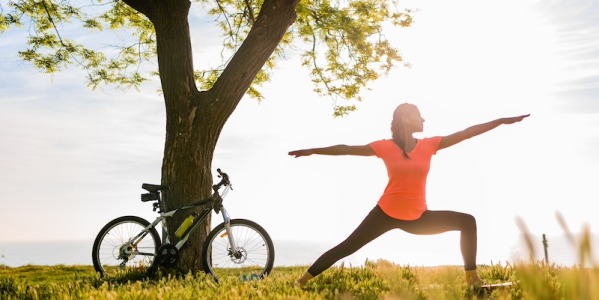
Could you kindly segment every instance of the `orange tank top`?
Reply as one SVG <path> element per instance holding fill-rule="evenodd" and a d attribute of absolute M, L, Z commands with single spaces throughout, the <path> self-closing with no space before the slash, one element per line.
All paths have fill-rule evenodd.
<path fill-rule="evenodd" d="M 389 180 L 383 194 L 377 203 L 385 213 L 391 217 L 403 220 L 417 220 L 427 208 L 426 201 L 426 181 L 430 166 L 431 157 L 436 153 L 442 137 L 434 137 L 418 140 L 414 149 L 408 153 L 409 159 L 404 156 L 402 150 L 395 144 L 393 140 L 381 140 L 370 143 L 370 146 L 378 157 L 382 159 L 387 169 Z"/>

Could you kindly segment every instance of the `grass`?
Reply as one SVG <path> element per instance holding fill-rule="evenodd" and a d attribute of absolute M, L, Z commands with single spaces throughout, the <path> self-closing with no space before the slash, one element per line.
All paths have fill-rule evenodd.
<path fill-rule="evenodd" d="M 382 260 L 374 262 L 368 261 L 361 267 L 332 267 L 312 280 L 302 289 L 293 284 L 305 271 L 308 267 L 274 267 L 272 274 L 263 280 L 244 281 L 239 278 L 228 277 L 220 280 L 218 284 L 210 277 L 202 272 L 183 275 L 163 273 L 150 277 L 133 273 L 123 274 L 116 278 L 104 279 L 95 273 L 92 266 L 27 266 L 12 268 L 0 265 L 0 300 L 23 299 L 133 299 L 137 300 L 168 299 L 358 299 L 441 299 L 528 299 L 559 300 L 599 299 L 599 266 L 593 261 L 590 240 L 590 230 L 585 230 L 577 246 L 579 250 L 579 267 L 566 267 L 537 262 L 509 265 L 483 265 L 478 268 L 479 276 L 488 283 L 513 282 L 512 286 L 495 290 L 490 293 L 483 293 L 471 289 L 464 283 L 464 270 L 457 266 L 423 267 L 403 266 Z M 531 238 L 524 223 L 520 222 L 530 253 L 534 258 L 534 249 Z M 566 234 L 571 235 L 562 219 Z"/>
<path fill-rule="evenodd" d="M 512 287 L 494 290 L 492 294 L 481 294 L 469 289 L 464 283 L 462 268 L 457 266 L 425 267 L 401 266 L 383 260 L 374 262 L 366 262 L 363 267 L 333 267 L 311 281 L 302 290 L 294 285 L 295 280 L 304 273 L 307 267 L 279 267 L 274 269 L 272 275 L 261 281 L 244 281 L 230 277 L 217 284 L 208 276 L 203 273 L 189 274 L 182 276 L 167 274 L 150 278 L 126 274 L 119 278 L 105 280 L 96 275 L 92 266 L 27 266 L 15 268 L 0 266 L 0 299 L 482 299 L 599 299 L 599 268 L 562 267 L 540 263 L 513 265 L 488 265 L 479 267 L 479 273 L 486 282 L 501 282 L 510 281 L 514 283 Z"/>

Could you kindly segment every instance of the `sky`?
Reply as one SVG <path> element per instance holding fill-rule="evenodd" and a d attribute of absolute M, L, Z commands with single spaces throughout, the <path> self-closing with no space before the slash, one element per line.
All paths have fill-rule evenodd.
<path fill-rule="evenodd" d="M 576 246 L 551 244 L 551 237 L 565 233 L 555 215 L 560 214 L 574 234 L 588 226 L 593 233 L 599 233 L 595 207 L 599 197 L 596 187 L 599 165 L 599 2 L 592 0 L 423 1 L 413 0 L 400 2 L 403 6 L 417 10 L 414 24 L 408 28 L 387 28 L 384 34 L 396 44 L 409 67 L 399 67 L 367 87 L 356 112 L 343 119 L 333 119 L 331 99 L 314 94 L 307 70 L 300 68 L 299 55 L 291 51 L 273 74 L 273 80 L 261 88 L 266 100 L 243 99 L 222 132 L 212 164 L 230 174 L 234 189 L 224 201 L 231 217 L 252 219 L 265 227 L 275 241 L 287 240 L 332 246 L 346 238 L 376 203 L 387 182 L 383 161 L 373 157 L 335 157 L 317 156 L 293 158 L 286 154 L 292 150 L 341 144 L 364 144 L 390 137 L 389 126 L 393 109 L 402 102 L 416 103 L 426 121 L 420 137 L 452 134 L 469 126 L 499 118 L 531 113 L 531 117 L 518 124 L 504 126 L 439 152 L 433 158 L 427 193 L 429 209 L 462 211 L 476 216 L 478 227 L 478 262 L 482 264 L 505 262 L 528 254 L 522 247 L 520 219 L 536 240 L 547 233 L 551 250 Z M 150 220 L 155 217 L 150 204 L 139 201 L 142 182 L 159 183 L 165 132 L 165 114 L 158 81 L 152 80 L 136 91 L 103 87 L 93 91 L 87 88 L 83 73 L 74 67 L 52 75 L 42 74 L 15 56 L 23 46 L 24 31 L 7 31 L 0 40 L 0 192 L 3 208 L 0 212 L 0 241 L 92 240 L 105 223 L 121 215 L 138 215 Z M 458 232 L 429 236 L 416 236 L 393 230 L 358 251 L 351 262 L 382 258 L 402 264 L 419 265 L 461 264 Z M 191 13 L 195 66 L 200 67 L 219 51 L 218 33 L 205 22 L 201 9 L 194 7 Z"/>

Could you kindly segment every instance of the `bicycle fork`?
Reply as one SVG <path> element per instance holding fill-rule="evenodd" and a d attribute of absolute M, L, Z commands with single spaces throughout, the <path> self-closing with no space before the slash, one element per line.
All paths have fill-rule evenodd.
<path fill-rule="evenodd" d="M 240 256 L 240 252 L 239 252 L 231 229 L 230 222 L 231 221 L 228 213 L 224 207 L 221 207 L 221 211 L 223 218 L 224 222 L 224 226 L 230 246 L 230 254 L 239 260 Z"/>

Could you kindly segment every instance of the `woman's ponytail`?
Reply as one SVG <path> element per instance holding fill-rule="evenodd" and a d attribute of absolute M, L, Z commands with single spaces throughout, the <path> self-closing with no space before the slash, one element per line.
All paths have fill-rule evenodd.
<path fill-rule="evenodd" d="M 395 143 L 402 151 L 405 158 L 410 159 L 408 154 L 405 149 L 406 148 L 405 144 L 408 137 L 406 137 L 404 132 L 402 129 L 401 119 L 407 114 L 410 109 L 416 109 L 415 105 L 407 103 L 403 103 L 398 106 L 395 110 L 393 114 L 393 119 L 391 124 L 392 138 Z"/>

